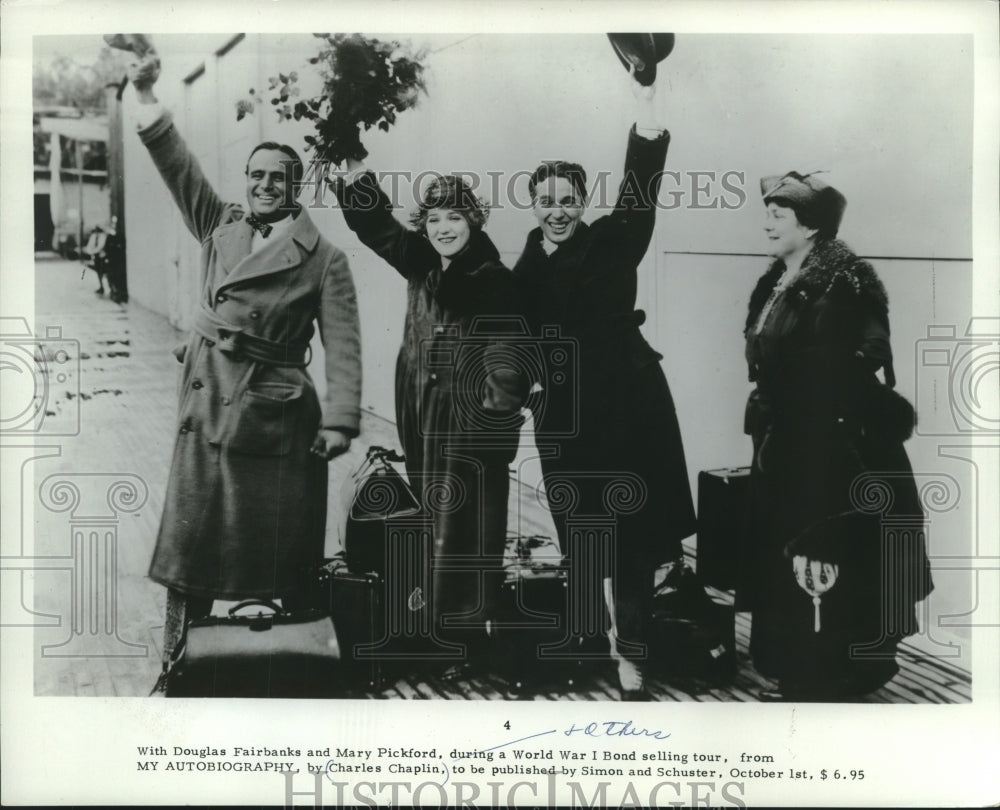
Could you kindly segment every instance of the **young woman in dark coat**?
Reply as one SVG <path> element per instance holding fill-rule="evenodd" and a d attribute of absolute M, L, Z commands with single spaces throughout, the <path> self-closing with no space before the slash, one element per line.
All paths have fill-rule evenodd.
<path fill-rule="evenodd" d="M 564 553 L 576 553 L 566 520 L 584 515 L 613 518 L 611 599 L 600 581 L 590 588 L 590 599 L 609 602 L 611 655 L 617 660 L 623 699 L 642 699 L 646 630 L 656 570 L 662 562 L 682 560 L 681 540 L 695 532 L 695 517 L 681 437 L 672 397 L 660 362 L 663 357 L 648 344 L 639 330 L 646 313 L 635 309 L 638 266 L 648 249 L 655 222 L 657 197 L 670 135 L 657 121 L 653 105 L 655 85 L 644 87 L 632 78 L 632 90 L 637 102 L 636 122 L 628 136 L 624 177 L 613 212 L 585 224 L 586 176 L 581 165 L 560 161 L 541 164 L 531 176 L 530 189 L 538 227 L 529 233 L 523 252 L 514 269 L 536 335 L 556 327 L 559 338 L 576 340 L 579 364 L 570 385 L 564 384 L 559 366 L 549 367 L 541 407 L 534 409 L 536 438 L 551 509 Z M 560 508 L 561 492 L 567 487 L 576 493 L 572 516 Z M 617 510 L 612 492 L 618 479 L 624 499 Z"/>
<path fill-rule="evenodd" d="M 761 180 L 767 212 L 765 230 L 774 262 L 752 291 L 745 331 L 749 377 L 756 385 L 747 405 L 745 430 L 753 439 L 749 528 L 739 603 L 752 612 L 751 654 L 758 671 L 779 681 L 779 691 L 762 693 L 763 699 L 841 700 L 879 688 L 896 673 L 895 652 L 900 639 L 917 631 L 915 606 L 932 588 L 922 531 L 923 514 L 904 444 L 912 430 L 915 415 L 909 403 L 895 392 L 886 291 L 872 267 L 836 238 L 846 201 L 839 191 L 810 175 L 790 174 Z M 912 529 L 883 540 L 881 520 L 885 516 Z M 884 515 L 870 514 L 871 496 L 880 493 L 889 497 Z M 885 384 L 875 376 L 882 368 Z"/>
<path fill-rule="evenodd" d="M 391 201 L 378 186 L 375 175 L 356 160 L 348 160 L 348 177 L 333 184 L 349 228 L 407 281 L 408 291 L 403 341 L 395 368 L 395 403 L 398 433 L 405 455 L 408 478 L 433 520 L 432 609 L 436 638 L 453 654 L 465 647 L 466 663 L 448 666 L 445 675 L 453 678 L 486 661 L 488 624 L 500 589 L 506 532 L 509 485 L 508 465 L 516 453 L 528 383 L 505 359 L 504 340 L 519 312 L 512 272 L 501 263 L 497 249 L 483 229 L 489 211 L 458 176 L 438 177 L 429 185 L 407 228 L 393 217 Z"/>

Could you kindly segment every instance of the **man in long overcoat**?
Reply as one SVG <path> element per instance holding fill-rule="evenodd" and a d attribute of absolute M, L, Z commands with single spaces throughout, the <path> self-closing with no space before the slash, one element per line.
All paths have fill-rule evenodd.
<path fill-rule="evenodd" d="M 564 369 L 553 364 L 542 384 L 546 396 L 534 414 L 537 445 L 555 448 L 555 453 L 542 455 L 541 462 L 549 504 L 564 553 L 580 555 L 580 546 L 574 546 L 569 518 L 614 514 L 613 571 L 604 573 L 612 592 L 603 594 L 611 612 L 611 654 L 617 661 L 624 700 L 645 697 L 641 665 L 657 565 L 683 560 L 681 540 L 695 532 L 695 517 L 679 424 L 659 355 L 639 332 L 646 313 L 636 309 L 637 271 L 653 236 L 659 189 L 670 137 L 653 108 L 655 85 L 644 87 L 631 80 L 636 103 L 636 122 L 628 136 L 623 180 L 613 211 L 588 224 L 582 221 L 587 193 L 584 167 L 563 160 L 540 164 L 528 181 L 538 227 L 530 232 L 514 271 L 536 335 L 557 325 L 560 337 L 575 340 L 578 353 L 576 378 L 563 383 Z M 599 600 L 593 588 L 589 598 Z"/>
<path fill-rule="evenodd" d="M 239 205 L 224 203 L 216 194 L 152 91 L 159 69 L 158 57 L 150 53 L 129 70 L 139 101 L 139 135 L 179 208 L 186 225 L 201 245 L 202 293 L 190 340 L 177 353 L 183 364 L 176 441 L 161 524 L 149 576 L 169 589 L 164 657 L 178 642 L 185 617 L 208 613 L 213 599 L 278 598 L 295 601 L 303 569 L 322 558 L 327 502 L 327 460 L 347 450 L 359 430 L 361 373 L 359 328 L 355 288 L 345 255 L 320 235 L 309 214 L 294 202 L 294 183 L 303 173 L 300 159 L 292 148 L 267 141 L 251 152 L 246 169 L 249 217 Z M 322 408 L 306 366 L 316 321 L 325 350 L 326 395 Z"/>

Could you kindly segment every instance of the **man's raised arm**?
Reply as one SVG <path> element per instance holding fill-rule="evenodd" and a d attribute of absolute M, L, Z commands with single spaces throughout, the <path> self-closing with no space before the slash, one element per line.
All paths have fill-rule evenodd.
<path fill-rule="evenodd" d="M 206 241 L 232 207 L 222 202 L 204 175 L 197 160 L 190 152 L 173 123 L 171 114 L 163 109 L 153 92 L 153 87 L 159 75 L 160 63 L 156 52 L 151 52 L 129 65 L 128 74 L 140 105 L 138 112 L 140 127 L 139 134 L 172 195 L 189 230 L 201 242 Z"/>

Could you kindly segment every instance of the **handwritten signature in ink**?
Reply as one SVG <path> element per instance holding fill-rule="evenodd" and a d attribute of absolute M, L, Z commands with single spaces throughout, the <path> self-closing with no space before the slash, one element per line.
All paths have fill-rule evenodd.
<path fill-rule="evenodd" d="M 635 726 L 631 720 L 624 721 L 595 721 L 579 727 L 572 721 L 570 727 L 562 731 L 567 738 L 579 733 L 587 737 L 647 737 L 659 740 L 670 737 L 670 733 L 660 730 L 648 729 Z"/>

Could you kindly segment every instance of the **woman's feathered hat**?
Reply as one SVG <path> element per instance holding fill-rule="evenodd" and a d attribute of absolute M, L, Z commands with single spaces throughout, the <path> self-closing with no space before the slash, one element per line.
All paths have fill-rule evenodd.
<path fill-rule="evenodd" d="M 428 184 L 424 190 L 417 209 L 410 214 L 410 223 L 419 230 L 424 230 L 428 211 L 436 208 L 447 208 L 463 213 L 471 226 L 478 229 L 483 228 L 488 220 L 490 209 L 488 204 L 476 194 L 462 176 L 456 174 L 435 176 Z"/>
<path fill-rule="evenodd" d="M 804 174 L 793 171 L 783 175 L 774 175 L 761 178 L 760 187 L 765 204 L 775 199 L 788 201 L 797 211 L 800 222 L 808 227 L 814 227 L 832 238 L 838 231 L 846 205 L 846 199 L 840 191 L 818 179 L 815 175 L 823 172 L 819 171 Z"/>

